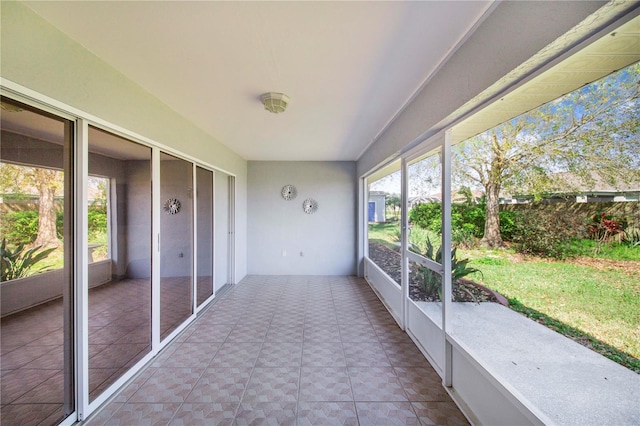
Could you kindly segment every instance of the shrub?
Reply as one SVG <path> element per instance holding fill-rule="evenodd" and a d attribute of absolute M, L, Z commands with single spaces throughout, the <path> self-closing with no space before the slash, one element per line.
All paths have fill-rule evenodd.
<path fill-rule="evenodd" d="M 37 211 L 30 210 L 28 211 L 11 212 L 3 215 L 1 227 L 0 231 L 5 238 L 13 244 L 29 244 L 36 240 L 38 229 L 38 220 L 39 216 Z"/>
<path fill-rule="evenodd" d="M 428 203 L 418 204 L 409 211 L 409 220 L 416 226 L 424 229 L 428 229 L 437 233 L 441 233 L 441 220 L 442 210 L 440 202 L 430 202 Z"/>
<path fill-rule="evenodd" d="M 552 258 L 561 260 L 570 257 L 574 255 L 570 242 L 576 236 L 576 231 L 571 229 L 569 224 L 565 223 L 561 217 L 554 216 L 552 213 L 544 213 L 540 210 L 530 210 L 521 211 L 521 214 L 514 225 L 513 238 L 516 251 L 525 254 L 529 254 Z"/>

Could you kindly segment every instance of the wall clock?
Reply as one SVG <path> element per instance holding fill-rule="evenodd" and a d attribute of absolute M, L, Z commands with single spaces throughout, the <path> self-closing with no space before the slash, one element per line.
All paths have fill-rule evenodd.
<path fill-rule="evenodd" d="M 316 212 L 318 208 L 318 204 L 314 199 L 310 198 L 307 199 L 303 201 L 303 211 L 308 214 L 311 214 Z"/>
<path fill-rule="evenodd" d="M 282 187 L 281 194 L 284 199 L 288 201 L 293 200 L 297 195 L 297 190 L 295 186 L 289 184 Z"/>
<path fill-rule="evenodd" d="M 180 211 L 181 207 L 181 204 L 179 200 L 175 198 L 168 198 L 164 205 L 164 209 L 167 213 L 172 215 L 176 214 Z"/>

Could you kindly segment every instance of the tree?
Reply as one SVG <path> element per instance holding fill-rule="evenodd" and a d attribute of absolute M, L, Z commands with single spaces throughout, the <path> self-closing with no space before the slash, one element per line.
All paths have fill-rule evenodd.
<path fill-rule="evenodd" d="M 387 207 L 391 208 L 392 212 L 393 212 L 394 218 L 398 219 L 398 212 L 400 211 L 401 205 L 401 198 L 399 194 L 394 193 L 392 194 L 388 194 L 385 199 L 385 203 Z"/>
<path fill-rule="evenodd" d="M 499 197 L 503 191 L 532 195 L 537 199 L 548 193 L 575 190 L 600 179 L 610 183 L 640 181 L 640 62 L 528 112 L 454 147 L 452 159 L 453 184 L 482 187 L 486 195 L 486 208 L 485 231 L 481 244 L 490 247 L 499 247 L 503 245 L 499 224 Z"/>
<path fill-rule="evenodd" d="M 2 163 L 0 169 L 0 190 L 3 194 L 10 191 L 23 194 L 33 190 L 37 190 L 39 196 L 38 201 L 38 209 L 39 213 L 38 224 L 38 234 L 32 246 L 52 247 L 56 247 L 60 245 L 56 232 L 56 210 L 55 195 L 63 186 L 63 173 L 57 170 L 24 166 Z"/>

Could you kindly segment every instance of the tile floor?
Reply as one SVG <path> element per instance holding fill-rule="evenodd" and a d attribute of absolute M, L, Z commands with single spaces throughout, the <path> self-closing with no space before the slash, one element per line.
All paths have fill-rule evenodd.
<path fill-rule="evenodd" d="M 175 425 L 295 425 L 329 424 L 344 425 L 446 424 L 450 425 L 469 424 L 441 386 L 439 377 L 405 333 L 401 331 L 365 281 L 355 277 L 298 277 L 250 276 L 222 296 L 173 342 L 147 367 L 86 423 L 91 426 L 106 425 L 168 424 Z"/>

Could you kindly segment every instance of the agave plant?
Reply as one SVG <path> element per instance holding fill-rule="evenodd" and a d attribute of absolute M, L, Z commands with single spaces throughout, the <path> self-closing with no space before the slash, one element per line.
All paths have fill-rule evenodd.
<path fill-rule="evenodd" d="M 442 299 L 442 280 L 440 275 L 423 265 L 419 265 L 417 270 L 416 277 L 422 289 L 429 298 L 433 297 L 437 293 L 441 301 Z M 451 252 L 452 282 L 454 287 L 458 287 L 463 291 L 470 295 L 475 301 L 476 297 L 464 287 L 459 287 L 458 280 L 470 274 L 478 272 L 482 274 L 480 270 L 469 266 L 469 259 L 457 259 L 457 248 L 453 248 Z M 411 250 L 437 263 L 442 264 L 442 246 L 434 253 L 434 247 L 429 238 L 427 236 L 425 249 L 421 249 L 418 245 L 412 244 Z"/>
<path fill-rule="evenodd" d="M 21 243 L 13 250 L 7 246 L 6 238 L 3 238 L 0 247 L 1 281 L 7 281 L 27 276 L 31 272 L 45 272 L 48 268 L 44 267 L 34 268 L 36 264 L 47 257 L 55 248 L 42 249 L 42 247 L 38 246 L 25 250 L 25 245 Z"/>

